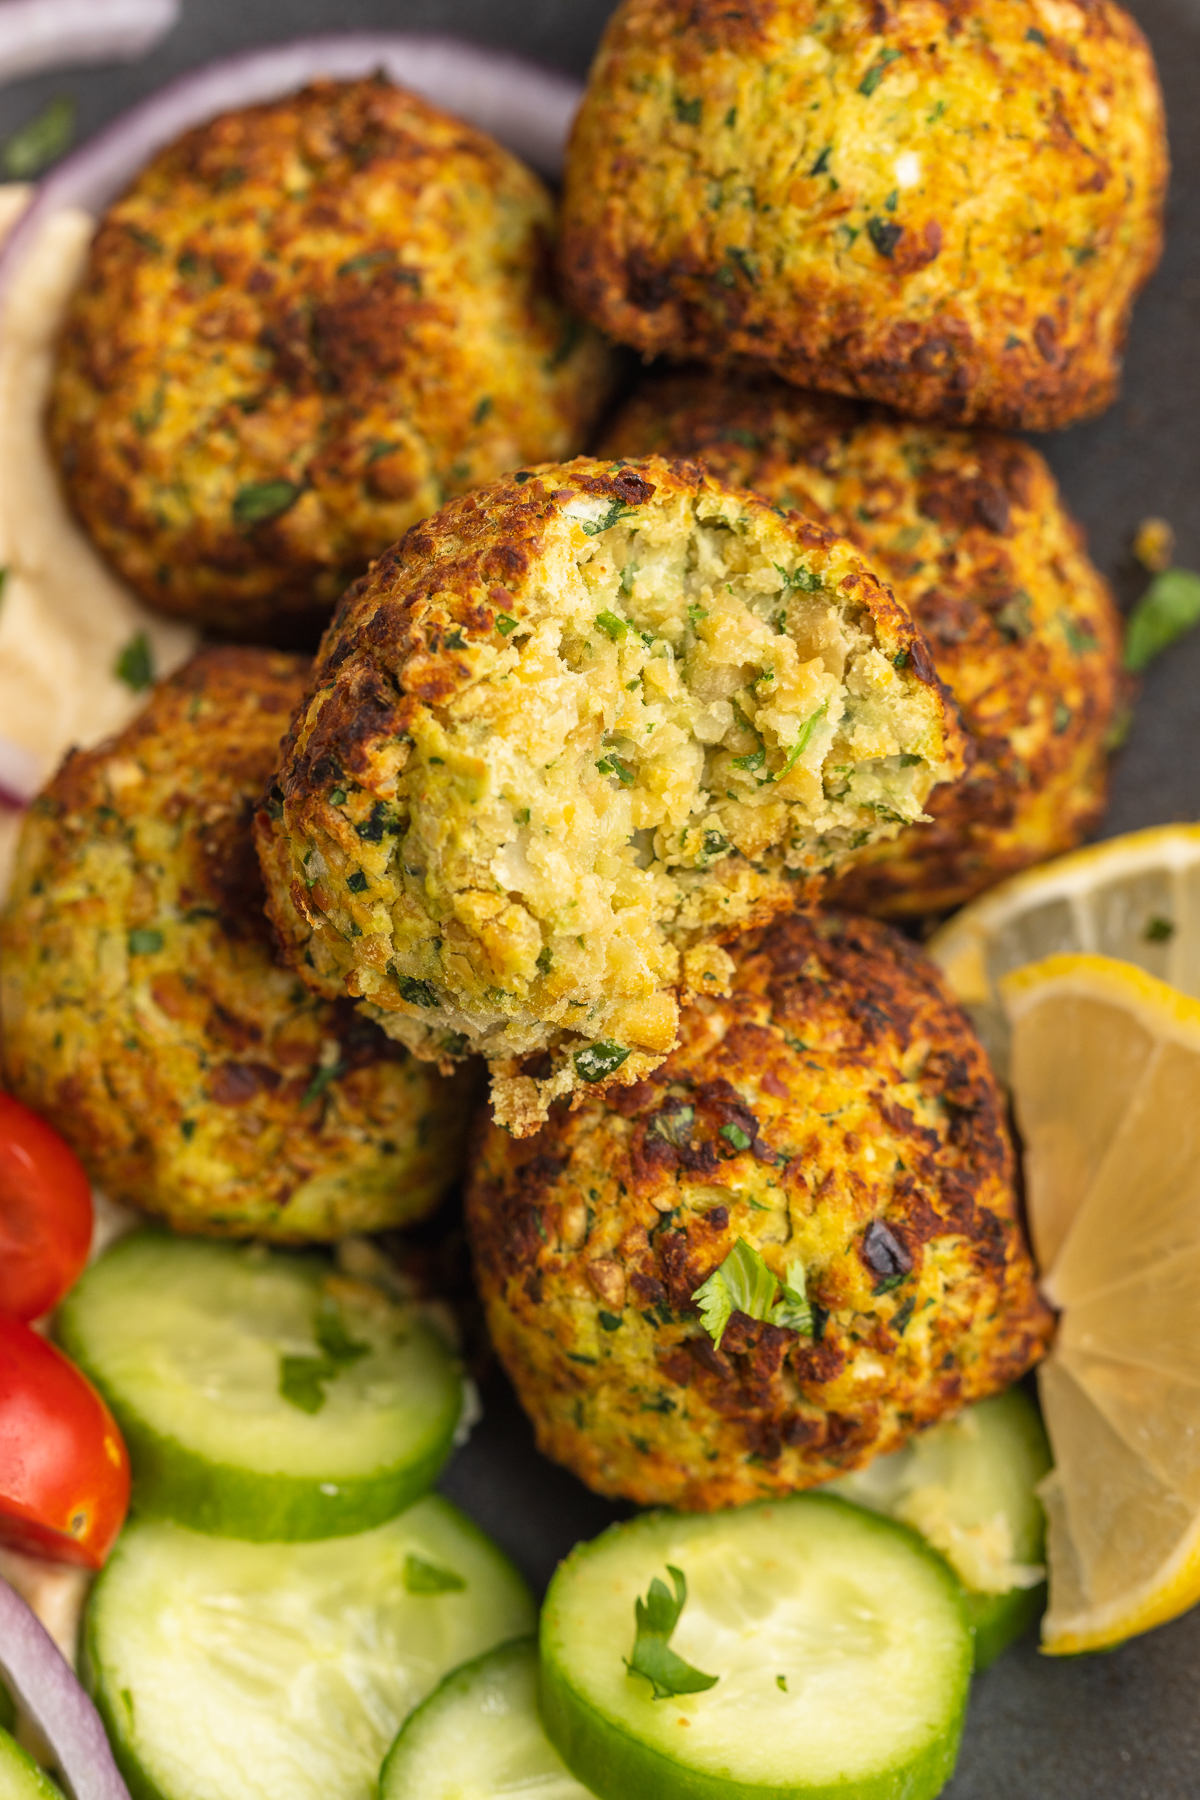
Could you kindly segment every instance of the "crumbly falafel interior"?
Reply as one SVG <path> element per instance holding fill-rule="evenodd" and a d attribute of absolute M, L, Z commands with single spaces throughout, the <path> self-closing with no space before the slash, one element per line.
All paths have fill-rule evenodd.
<path fill-rule="evenodd" d="M 338 896 L 328 916 L 342 940 L 386 936 L 394 961 L 376 977 L 360 963 L 353 986 L 388 1030 L 425 1056 L 479 1049 L 492 1060 L 497 1111 L 517 1128 L 536 1128 L 551 1101 L 588 1082 L 637 1079 L 658 1064 L 676 1040 L 679 990 L 721 991 L 730 963 L 713 940 L 796 901 L 803 878 L 920 816 L 931 785 L 951 772 L 941 696 L 913 673 L 904 637 L 885 645 L 862 586 L 884 599 L 848 544 L 810 533 L 729 489 L 659 485 L 652 504 L 625 504 L 605 493 L 557 490 L 536 564 L 484 643 L 447 624 L 442 641 L 470 659 L 472 679 L 413 719 L 409 754 L 396 782 L 396 833 L 371 846 L 354 833 L 355 811 L 371 812 L 370 793 L 347 797 L 337 851 L 314 846 L 302 860 L 309 893 Z M 555 1066 L 534 1077 L 517 1059 L 549 1049 Z M 349 883 L 343 845 L 362 872 Z"/>

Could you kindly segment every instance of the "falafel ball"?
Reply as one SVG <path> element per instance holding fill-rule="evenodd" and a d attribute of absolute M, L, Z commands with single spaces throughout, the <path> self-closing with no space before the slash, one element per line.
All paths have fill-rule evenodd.
<path fill-rule="evenodd" d="M 1168 162 L 1163 107 L 1152 55 L 1137 25 L 1111 0 L 874 0 L 767 0 L 735 8 L 709 0 L 625 0 L 608 24 L 571 141 L 565 182 L 561 262 L 570 299 L 608 333 L 646 353 L 717 361 L 744 358 L 799 385 L 883 401 L 917 417 L 1044 430 L 1100 411 L 1114 396 L 1132 301 L 1159 259 Z"/>
<path fill-rule="evenodd" d="M 300 657 L 225 647 L 202 652 L 154 691 L 145 710 L 124 732 L 94 750 L 73 753 L 25 817 L 12 893 L 0 925 L 1 1044 L 5 1085 L 57 1126 L 107 1193 L 166 1219 L 176 1230 L 301 1242 L 408 1223 L 427 1214 L 462 1167 L 461 1124 L 472 1093 L 469 1075 L 448 1083 L 352 1010 L 320 1000 L 274 958 L 250 824 L 252 808 L 275 768 L 280 735 L 303 692 L 308 666 Z"/>
<path fill-rule="evenodd" d="M 102 221 L 61 339 L 50 414 L 50 436 L 71 502 L 104 556 L 150 605 L 232 636 L 281 643 L 312 643 L 347 583 L 404 530 L 446 500 L 522 462 L 570 455 L 580 447 L 608 388 L 611 353 L 563 309 L 552 287 L 554 208 L 544 183 L 491 138 L 383 79 L 318 83 L 285 99 L 224 114 L 161 150 Z"/>
<path fill-rule="evenodd" d="M 1030 445 L 1008 436 L 920 425 L 839 397 L 803 394 L 770 377 L 748 382 L 702 371 L 651 377 L 611 424 L 603 448 L 612 456 L 657 453 L 694 458 L 723 479 L 754 488 L 777 505 L 796 508 L 854 542 L 925 632 L 938 672 L 957 702 L 969 736 L 968 767 L 960 781 L 936 788 L 927 804 L 931 819 L 861 851 L 830 881 L 829 899 L 847 909 L 894 917 L 932 914 L 954 908 L 1010 873 L 1074 847 L 1097 824 L 1106 800 L 1108 739 L 1123 691 L 1120 616 L 1043 459 Z"/>
<path fill-rule="evenodd" d="M 323 993 L 359 997 L 384 1028 L 421 1055 L 447 1060 L 480 1050 L 491 1062 L 496 1116 L 518 1133 L 537 1128 L 558 1096 L 647 1075 L 675 1045 L 681 991 L 720 991 L 730 962 L 715 940 L 797 902 L 811 873 L 920 816 L 932 785 L 961 773 L 961 731 L 909 617 L 846 542 L 690 465 L 654 458 L 629 463 L 584 459 L 515 476 L 455 502 L 408 534 L 347 596 L 324 640 L 309 699 L 296 718 L 258 831 L 271 913 L 291 964 Z"/>
<path fill-rule="evenodd" d="M 681 1046 L 648 1081 L 565 1111 L 526 1144 L 484 1125 L 468 1188 L 468 1221 L 477 1278 L 494 1344 L 535 1427 L 539 1447 L 600 1492 L 644 1503 L 704 1510 L 801 1489 L 861 1465 L 945 1414 L 1010 1384 L 1045 1351 L 1052 1327 L 1020 1228 L 1002 1100 L 982 1048 L 930 962 L 888 926 L 863 918 L 792 915 L 740 940 L 730 998 L 700 1001 L 683 1016 Z M 713 1322 L 708 1295 L 725 1284 L 725 1304 Z"/>

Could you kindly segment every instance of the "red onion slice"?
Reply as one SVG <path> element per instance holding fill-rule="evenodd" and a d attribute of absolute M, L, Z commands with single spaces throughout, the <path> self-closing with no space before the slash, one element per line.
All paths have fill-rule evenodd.
<path fill-rule="evenodd" d="M 131 60 L 145 53 L 179 21 L 182 0 L 5 0 L 0 6 L 0 80 L 7 81 L 53 67 L 114 60 Z"/>
<path fill-rule="evenodd" d="M 0 1579 L 0 1675 L 48 1743 L 75 1800 L 130 1800 L 129 1793 L 118 1771 L 98 1713 L 55 1644 L 31 1610 L 6 1582 Z"/>
<path fill-rule="evenodd" d="M 0 805 L 16 809 L 26 807 L 42 786 L 41 767 L 38 759 L 22 745 L 0 736 Z"/>
<path fill-rule="evenodd" d="M 559 172 L 570 126 L 583 89 L 567 75 L 449 37 L 384 33 L 354 33 L 306 38 L 222 60 L 185 75 L 128 112 L 55 167 L 41 183 L 36 198 L 11 235 L 0 258 L 0 296 L 25 251 L 49 214 L 71 206 L 98 216 L 157 150 L 191 127 L 231 109 L 278 98 L 319 77 L 362 78 L 381 68 L 394 80 L 488 132 L 547 175 Z"/>

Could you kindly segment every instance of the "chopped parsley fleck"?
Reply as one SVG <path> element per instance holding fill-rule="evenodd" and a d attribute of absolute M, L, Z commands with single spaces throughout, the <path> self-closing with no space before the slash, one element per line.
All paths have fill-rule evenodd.
<path fill-rule="evenodd" d="M 584 1082 L 597 1082 L 614 1073 L 628 1058 L 630 1051 L 627 1047 L 608 1040 L 600 1040 L 587 1046 L 574 1054 L 575 1069 Z"/>
<path fill-rule="evenodd" d="M 603 1330 L 610 1333 L 619 1329 L 623 1322 L 620 1316 L 601 1309 L 598 1313 L 598 1322 Z"/>
<path fill-rule="evenodd" d="M 680 123 L 695 125 L 700 123 L 702 108 L 702 101 L 699 97 L 688 100 L 676 95 L 674 102 L 674 110 L 676 118 Z"/>
<path fill-rule="evenodd" d="M 876 91 L 888 66 L 900 57 L 901 52 L 893 48 L 888 48 L 883 50 L 867 71 L 859 85 L 858 91 L 866 97 L 871 97 Z"/>
<path fill-rule="evenodd" d="M 891 259 L 903 234 L 904 228 L 896 223 L 883 220 L 876 215 L 872 215 L 867 222 L 867 233 L 878 254 L 885 258 Z"/>
<path fill-rule="evenodd" d="M 247 484 L 239 488 L 233 502 L 232 517 L 239 530 L 246 531 L 283 515 L 295 504 L 303 490 L 301 485 L 287 479 L 280 478 L 263 482 Z"/>
<path fill-rule="evenodd" d="M 816 177 L 828 171 L 832 146 L 825 146 L 808 171 L 810 177 Z"/>
<path fill-rule="evenodd" d="M 397 977 L 397 984 L 402 998 L 412 1004 L 427 1008 L 434 1008 L 439 1004 L 435 989 L 426 981 L 402 975 Z"/>
<path fill-rule="evenodd" d="M 615 775 L 624 787 L 633 785 L 635 781 L 634 772 L 622 758 L 610 751 L 600 760 L 596 762 L 595 767 L 601 773 Z"/>
<path fill-rule="evenodd" d="M 776 569 L 785 587 L 810 592 L 818 592 L 822 585 L 820 577 L 806 568 L 799 567 L 790 572 L 781 565 L 775 564 Z"/>
<path fill-rule="evenodd" d="M 347 877 L 347 886 L 350 891 L 356 893 L 361 893 L 366 891 L 369 885 L 368 878 L 362 870 L 355 870 Z"/>
<path fill-rule="evenodd" d="M 749 1148 L 753 1140 L 741 1127 L 734 1123 L 728 1123 L 720 1128 L 719 1135 L 732 1145 L 735 1151 L 743 1151 Z"/>
<path fill-rule="evenodd" d="M 301 1099 L 301 1107 L 307 1106 L 320 1098 L 330 1084 L 346 1073 L 347 1065 L 340 1060 L 318 1068 Z"/>
<path fill-rule="evenodd" d="M 536 960 L 536 966 L 543 975 L 548 974 L 551 968 L 553 960 L 553 954 L 550 945 L 543 945 Z"/>
<path fill-rule="evenodd" d="M 1127 625 L 1124 658 L 1126 669 L 1139 674 L 1160 654 L 1200 621 L 1200 576 L 1182 568 L 1170 568 L 1156 575 L 1134 608 Z"/>
<path fill-rule="evenodd" d="M 1142 934 L 1144 941 L 1152 943 L 1161 943 L 1169 941 L 1174 935 L 1176 928 L 1174 921 L 1158 915 L 1153 915 L 1147 921 Z"/>
<path fill-rule="evenodd" d="M 485 395 L 480 400 L 475 409 L 473 417 L 475 425 L 481 425 L 487 418 L 494 408 L 493 398 L 489 395 Z"/>
<path fill-rule="evenodd" d="M 636 508 L 625 505 L 620 499 L 614 499 L 605 515 L 595 522 L 582 522 L 582 529 L 587 536 L 599 535 L 609 529 L 624 518 L 634 516 Z"/>
<path fill-rule="evenodd" d="M 687 610 L 688 624 L 694 628 L 703 620 L 709 616 L 708 611 L 695 603 L 689 603 Z"/>
<path fill-rule="evenodd" d="M 614 642 L 618 642 L 628 634 L 630 628 L 628 622 L 608 610 L 603 610 L 595 617 L 595 624 Z"/>
<path fill-rule="evenodd" d="M 134 692 L 145 691 L 153 682 L 155 673 L 152 650 L 145 630 L 137 632 L 119 654 L 114 667 L 114 672 L 119 679 Z"/>
<path fill-rule="evenodd" d="M 496 629 L 505 637 L 509 636 L 517 627 L 518 621 L 508 613 L 498 613 L 495 618 Z"/>
<path fill-rule="evenodd" d="M 127 941 L 128 953 L 132 956 L 157 954 L 162 950 L 164 941 L 162 931 L 152 928 L 136 928 L 129 931 Z"/>
<path fill-rule="evenodd" d="M 1069 728 L 1072 718 L 1072 710 L 1060 699 L 1055 702 L 1053 721 L 1054 735 L 1062 735 Z"/>
<path fill-rule="evenodd" d="M 1059 617 L 1065 639 L 1074 654 L 1088 654 L 1098 649 L 1098 641 L 1089 627 L 1081 623 L 1064 612 L 1060 612 Z"/>
<path fill-rule="evenodd" d="M 5 180 L 28 181 L 38 176 L 67 150 L 71 143 L 75 128 L 75 102 L 68 96 L 58 96 L 8 138 L 0 152 L 0 164 Z"/>

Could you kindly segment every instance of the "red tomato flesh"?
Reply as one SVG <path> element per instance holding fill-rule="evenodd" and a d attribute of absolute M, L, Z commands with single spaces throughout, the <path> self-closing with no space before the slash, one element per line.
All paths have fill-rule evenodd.
<path fill-rule="evenodd" d="M 0 1094 L 0 1313 L 26 1320 L 39 1317 L 57 1304 L 83 1270 L 91 1242 L 93 1215 L 90 1187 L 82 1164 L 61 1137 L 39 1116 L 9 1095 Z"/>
<path fill-rule="evenodd" d="M 102 1566 L 122 1524 L 129 1502 L 130 1474 L 127 1452 L 114 1420 L 97 1392 L 65 1355 L 20 1320 L 0 1317 L 0 1541 L 27 1553 L 98 1569 Z"/>

